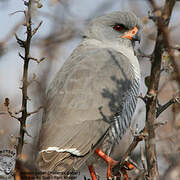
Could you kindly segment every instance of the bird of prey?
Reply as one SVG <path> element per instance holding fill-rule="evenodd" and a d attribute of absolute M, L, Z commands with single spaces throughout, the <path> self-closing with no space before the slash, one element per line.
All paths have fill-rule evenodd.
<path fill-rule="evenodd" d="M 107 177 L 112 176 L 111 170 L 115 163 L 110 157 L 113 148 L 119 143 L 121 138 L 130 126 L 132 116 L 135 110 L 140 83 L 140 74 L 139 63 L 134 51 L 134 41 L 140 41 L 140 37 L 142 26 L 141 21 L 132 12 L 123 12 L 117 11 L 93 19 L 87 26 L 84 31 L 83 39 L 58 72 L 49 87 L 47 93 L 47 101 L 43 118 L 42 127 L 40 133 L 38 163 L 39 168 L 43 171 L 55 171 L 66 172 L 79 170 L 82 165 L 87 164 L 89 168 L 92 179 L 95 180 L 96 176 L 92 166 L 97 160 L 97 155 L 103 158 L 108 164 L 108 168 Z"/>

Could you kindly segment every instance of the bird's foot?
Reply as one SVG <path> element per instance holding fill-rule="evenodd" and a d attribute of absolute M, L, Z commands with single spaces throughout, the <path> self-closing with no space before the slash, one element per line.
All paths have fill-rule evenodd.
<path fill-rule="evenodd" d="M 112 168 L 119 162 L 112 159 L 112 158 L 107 155 L 102 151 L 98 148 L 96 148 L 95 153 L 99 156 L 105 161 L 106 161 L 107 165 L 108 163 L 107 174 L 107 178 L 111 178 L 112 176 Z"/>
<path fill-rule="evenodd" d="M 112 171 L 113 167 L 119 163 L 119 162 L 114 160 L 110 157 L 107 155 L 102 151 L 98 148 L 96 148 L 95 153 L 99 156 L 104 160 L 105 160 L 108 165 L 107 172 L 107 177 L 108 179 L 112 179 L 113 176 Z M 131 170 L 134 169 L 134 165 L 131 163 L 127 161 L 126 161 L 121 165 L 120 165 L 121 167 L 119 168 L 119 172 L 118 176 L 121 176 L 121 172 L 122 173 L 124 180 L 128 180 L 128 177 L 127 170 Z M 95 180 L 97 179 L 92 179 Z"/>

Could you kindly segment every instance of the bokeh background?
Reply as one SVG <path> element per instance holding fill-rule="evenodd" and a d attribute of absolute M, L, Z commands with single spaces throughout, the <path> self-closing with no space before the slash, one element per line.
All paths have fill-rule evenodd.
<path fill-rule="evenodd" d="M 30 62 L 29 73 L 29 81 L 33 80 L 28 89 L 28 95 L 31 100 L 28 103 L 28 110 L 29 112 L 46 103 L 46 90 L 53 77 L 60 68 L 67 58 L 82 39 L 82 34 L 84 27 L 90 19 L 112 11 L 131 11 L 141 18 L 144 24 L 143 40 L 138 48 L 145 54 L 151 54 L 155 43 L 156 33 L 156 27 L 152 21 L 148 19 L 148 12 L 152 9 L 147 0 L 68 0 L 41 0 L 42 8 L 38 8 L 35 4 L 33 8 L 33 18 L 34 28 L 42 19 L 43 23 L 37 33 L 33 38 L 30 55 L 37 58 L 45 57 L 45 60 L 38 64 L 32 61 Z M 22 12 L 25 8 L 23 0 L 0 0 L 0 112 L 5 112 L 4 100 L 7 96 L 10 100 L 10 107 L 11 111 L 18 111 L 21 107 L 21 92 L 20 88 L 22 83 L 23 60 L 18 56 L 18 52 L 23 53 L 23 49 L 18 46 L 15 39 L 15 33 L 24 40 L 25 36 L 25 27 L 23 26 L 24 16 Z M 156 138 L 158 162 L 160 174 L 162 179 L 171 179 L 180 178 L 177 172 L 180 171 L 180 106 L 174 105 L 169 108 L 158 118 L 158 122 L 168 122 L 156 130 Z M 27 121 L 27 130 L 32 137 L 25 136 L 25 143 L 23 151 L 25 161 L 30 162 L 35 162 L 37 150 L 38 136 L 41 125 L 41 121 L 43 110 L 40 110 L 39 112 L 29 117 Z M 19 122 L 11 117 L 7 114 L 0 114 L 0 149 L 13 149 L 19 130 Z M 165 53 L 162 67 L 168 68 L 162 73 L 160 85 L 159 100 L 162 105 L 177 93 L 178 87 L 173 75 L 168 57 Z M 174 46 L 180 45 L 180 22 L 179 18 L 180 14 L 180 2 L 177 2 L 173 11 L 170 23 L 170 30 L 171 44 Z M 138 132 L 143 128 L 145 121 L 145 104 L 139 99 L 137 108 L 131 126 L 133 130 Z M 146 94 L 147 88 L 144 82 L 144 78 L 149 75 L 151 64 L 148 58 L 139 57 L 141 68 L 142 79 L 141 90 L 142 95 Z M 133 138 L 130 132 L 127 132 L 119 146 L 115 150 L 113 155 L 116 159 L 120 159 Z M 142 168 L 140 148 L 145 146 L 142 141 L 133 153 L 131 158 Z M 101 179 L 105 179 L 104 164 L 97 167 L 98 171 L 101 176 Z M 86 166 L 81 171 L 81 175 L 77 179 L 82 179 L 84 175 L 89 178 Z M 132 174 L 132 179 L 136 178 L 140 170 L 136 169 Z M 165 0 L 156 0 L 157 4 L 161 7 Z M 178 49 L 175 54 L 178 63 L 180 57 Z"/>

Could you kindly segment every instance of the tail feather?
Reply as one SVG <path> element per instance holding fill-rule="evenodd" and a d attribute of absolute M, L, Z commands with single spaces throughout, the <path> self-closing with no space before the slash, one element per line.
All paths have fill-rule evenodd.
<path fill-rule="evenodd" d="M 53 171 L 66 172 L 72 170 L 73 170 L 73 164 L 76 158 L 77 157 L 73 156 L 69 153 L 65 152 L 61 153 L 54 151 L 50 152 L 40 152 L 40 154 L 38 160 L 38 165 L 41 171 Z"/>

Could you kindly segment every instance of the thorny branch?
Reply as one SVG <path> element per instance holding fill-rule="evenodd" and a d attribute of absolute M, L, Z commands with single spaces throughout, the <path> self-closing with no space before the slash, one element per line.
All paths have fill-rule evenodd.
<path fill-rule="evenodd" d="M 155 12 L 160 10 L 160 14 L 160 15 L 155 16 L 155 20 L 157 22 L 157 26 L 158 30 L 156 43 L 154 51 L 154 56 L 152 59 L 152 63 L 150 79 L 150 84 L 148 90 L 148 96 L 146 104 L 146 122 L 145 127 L 147 131 L 148 135 L 145 139 L 145 144 L 147 163 L 148 172 L 148 176 L 150 180 L 154 179 L 155 180 L 159 179 L 159 174 L 158 170 L 156 153 L 155 136 L 155 128 L 154 126 L 156 118 L 156 114 L 157 94 L 159 85 L 161 66 L 161 62 L 163 50 L 164 46 L 169 47 L 169 41 L 167 28 L 169 23 L 172 11 L 176 1 L 174 0 L 166 0 L 164 7 L 162 12 L 159 8 L 158 8 L 156 4 L 153 0 L 149 0 L 149 1 L 152 6 Z M 175 63 L 174 58 L 174 57 L 170 48 L 168 48 L 168 51 L 170 55 L 173 62 Z M 178 72 L 175 67 L 174 69 L 177 73 L 178 75 Z M 159 13 L 154 13 L 154 14 L 159 14 Z"/>
<path fill-rule="evenodd" d="M 25 52 L 25 54 L 23 58 L 24 60 L 23 74 L 23 78 L 22 83 L 23 81 L 22 90 L 22 106 L 21 104 L 22 114 L 20 120 L 20 129 L 18 141 L 17 150 L 17 156 L 18 156 L 22 153 L 22 149 L 24 144 L 24 136 L 26 127 L 27 111 L 27 103 L 28 97 L 27 93 L 28 75 L 29 57 L 31 40 L 32 36 L 31 18 L 31 1 L 29 1 L 27 5 L 28 9 L 28 10 L 24 12 L 24 13 L 26 17 L 26 24 L 27 36 L 25 41 L 20 40 L 16 35 L 17 42 L 20 46 L 24 48 Z M 21 58 L 23 57 L 21 56 L 20 56 Z"/>
<path fill-rule="evenodd" d="M 31 12 L 32 1 L 30 0 L 25 2 L 25 6 L 27 6 L 27 11 L 24 11 L 25 19 L 26 35 L 27 33 L 26 39 L 25 41 L 20 39 L 15 33 L 15 35 L 17 42 L 20 46 L 20 47 L 24 48 L 24 55 L 23 55 L 19 53 L 20 59 L 21 57 L 24 61 L 23 71 L 22 86 L 21 88 L 20 88 L 22 92 L 22 100 L 21 109 L 17 112 L 14 113 L 17 114 L 21 113 L 21 116 L 17 118 L 18 117 L 14 116 L 12 112 L 11 112 L 8 107 L 8 113 L 9 113 L 11 117 L 18 119 L 20 123 L 20 129 L 17 147 L 17 157 L 19 157 L 21 155 L 23 146 L 24 144 L 24 135 L 26 134 L 31 137 L 31 135 L 27 132 L 26 127 L 26 120 L 30 115 L 38 112 L 42 107 L 41 105 L 37 110 L 29 113 L 27 111 L 27 102 L 29 99 L 28 95 L 27 90 L 29 84 L 28 79 L 28 72 L 29 62 L 32 58 L 34 60 L 35 58 L 30 57 L 30 50 L 31 40 L 33 36 L 37 31 L 41 25 L 42 24 L 42 20 L 36 28 L 32 29 Z M 40 61 L 36 60 L 38 63 L 45 59 L 43 57 Z"/>

